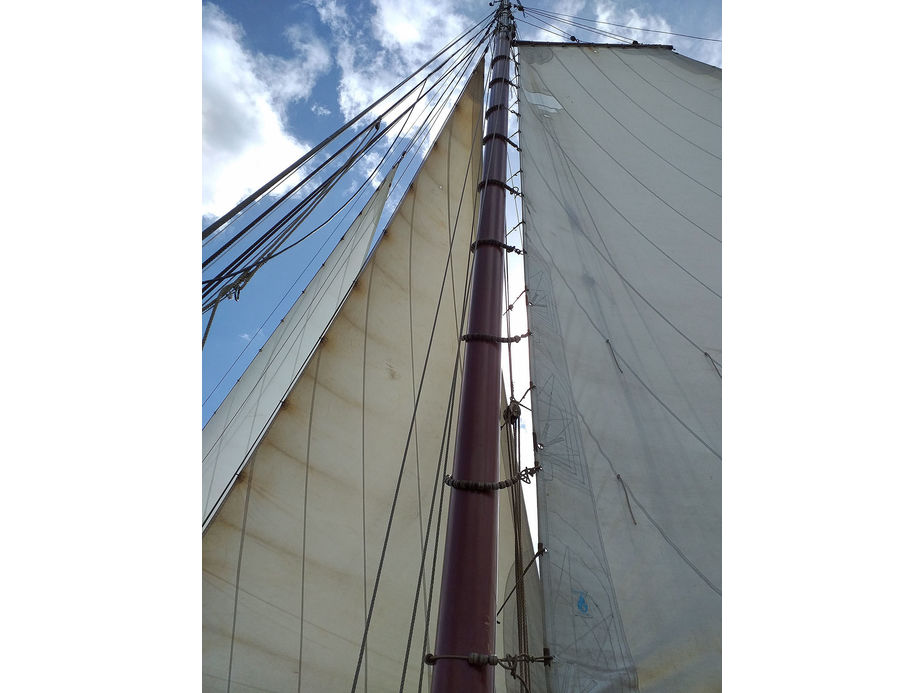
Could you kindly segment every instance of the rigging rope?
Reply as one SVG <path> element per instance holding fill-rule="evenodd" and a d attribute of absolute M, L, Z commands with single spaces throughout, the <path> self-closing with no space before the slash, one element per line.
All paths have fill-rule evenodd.
<path fill-rule="evenodd" d="M 441 49 L 414 72 L 361 112 L 329 136 L 325 140 L 288 167 L 224 215 L 208 226 L 203 232 L 203 239 L 207 238 L 213 234 L 226 223 L 267 192 L 273 188 L 321 151 L 331 142 L 359 122 L 377 106 L 383 103 L 393 94 L 468 34 L 473 32 L 485 22 L 490 22 L 493 16 L 493 12 L 485 16 L 469 29 L 464 32 Z"/>
<path fill-rule="evenodd" d="M 303 270 L 292 282 L 274 307 L 249 339 L 225 372 L 212 388 L 204 400 L 203 405 L 213 396 L 218 388 L 247 350 L 257 334 L 263 329 L 282 304 L 285 299 L 309 269 L 322 250 L 323 246 L 317 249 L 312 257 L 307 261 Z M 415 123 L 423 114 L 418 115 L 411 129 L 417 128 L 408 147 L 402 154 L 403 159 L 412 146 L 415 149 L 405 161 L 411 162 L 428 139 L 437 121 L 437 109 L 430 109 L 426 114 L 424 121 L 419 127 Z M 458 72 L 454 82 L 446 85 L 439 98 L 440 99 L 453 92 L 455 88 L 467 72 L 467 69 Z M 393 189 L 397 188 L 399 180 L 412 169 L 409 162 L 393 182 Z M 366 179 L 366 183 L 372 179 L 378 167 Z M 341 218 L 336 228 L 340 228 L 345 218 Z M 394 146 L 399 138 L 396 138 L 391 145 Z M 361 187 L 354 194 L 354 198 L 360 191 Z M 387 158 L 387 153 L 380 164 Z M 296 245 L 299 241 L 292 244 Z"/>
<path fill-rule="evenodd" d="M 369 631 L 387 550 L 410 445 L 411 436 L 415 428 L 417 412 L 423 392 L 427 369 L 430 358 L 446 285 L 446 281 L 452 262 L 453 250 L 458 229 L 458 222 L 467 189 L 463 186 L 460 191 L 456 217 L 450 237 L 446 261 L 429 340 L 409 426 L 408 432 L 396 482 L 379 561 L 370 601 L 368 605 L 363 635 L 357 660 L 351 691 L 355 693 L 360 670 L 365 657 Z M 470 153 L 463 180 L 468 179 L 473 157 Z M 473 142 L 470 151 L 475 147 Z"/>
<path fill-rule="evenodd" d="M 471 58 L 487 37 L 487 30 L 477 43 L 403 111 L 383 129 L 379 129 L 380 117 L 363 131 L 367 134 L 376 133 L 357 146 L 352 155 L 328 178 L 265 232 L 242 253 L 214 277 L 203 282 L 205 300 L 214 293 L 219 282 L 227 277 L 229 272 L 238 268 L 246 259 L 254 254 L 259 246 L 264 245 L 270 252 L 284 241 L 308 214 L 302 212 L 307 206 L 309 211 L 313 210 L 330 190 L 358 160 L 371 150 L 392 128 L 406 116 L 433 90 L 449 77 L 457 77 L 456 71 L 460 64 L 468 64 Z M 207 267 L 261 221 L 304 185 L 314 172 L 282 196 L 203 262 L 203 267 Z M 334 160 L 357 138 L 354 138 L 314 171 L 319 170 Z M 433 108 L 440 108 L 446 93 L 444 89 Z M 444 61 L 441 67 L 464 49 L 464 47 Z M 300 214 L 298 218 L 284 230 L 283 226 Z M 400 101 L 388 110 L 397 107 Z"/>
<path fill-rule="evenodd" d="M 554 12 L 540 8 L 526 7 L 521 8 L 534 14 L 541 14 L 562 20 L 568 19 L 573 21 L 588 22 L 638 31 L 668 35 L 706 41 L 717 42 L 721 43 L 722 39 L 695 36 L 686 34 L 661 30 L 656 30 L 618 24 L 597 19 L 588 19 Z M 594 30 L 587 26 L 588 30 Z"/>

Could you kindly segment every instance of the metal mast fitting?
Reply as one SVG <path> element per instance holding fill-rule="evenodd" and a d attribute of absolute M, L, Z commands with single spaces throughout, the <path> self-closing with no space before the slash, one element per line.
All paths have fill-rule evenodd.
<path fill-rule="evenodd" d="M 433 659 L 432 693 L 489 693 L 494 690 L 494 668 L 487 663 L 469 663 L 471 653 L 490 656 L 495 654 L 495 628 L 498 512 L 498 490 L 451 489 L 436 641 Z M 504 257 L 505 223 L 506 188 L 492 183 L 506 179 L 511 46 L 516 32 L 509 0 L 501 0 L 496 15 L 484 143 L 481 203 L 474 257 L 468 334 L 502 335 Z M 454 478 L 494 485 L 498 480 L 501 365 L 502 347 L 498 341 L 470 340 L 465 355 L 453 473 Z"/>

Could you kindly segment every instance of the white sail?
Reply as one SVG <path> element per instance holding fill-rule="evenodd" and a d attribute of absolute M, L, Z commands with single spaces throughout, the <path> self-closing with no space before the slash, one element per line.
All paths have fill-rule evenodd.
<path fill-rule="evenodd" d="M 524 195 L 526 264 L 535 432 L 538 439 L 540 540 L 550 549 L 541 562 L 548 647 L 555 659 L 550 671 L 551 691 L 717 691 L 721 686 L 721 71 L 678 55 L 663 47 L 520 44 L 521 185 Z"/>
<path fill-rule="evenodd" d="M 228 492 L 230 485 L 270 423 L 308 358 L 312 354 L 363 265 L 380 218 L 395 172 L 393 168 L 332 251 L 328 258 L 203 429 L 203 495 L 202 518 L 205 523 Z"/>
<path fill-rule="evenodd" d="M 483 72 L 477 69 L 416 178 L 352 288 L 347 285 L 346 297 L 300 376 L 297 361 L 284 372 L 296 378 L 226 498 L 214 514 L 203 537 L 203 685 L 205 690 L 350 691 L 371 605 L 375 599 L 356 691 L 396 691 L 400 685 L 433 488 L 442 487 L 442 454 L 454 450 L 453 435 L 443 436 L 452 395 L 481 167 Z M 406 689 L 415 690 L 421 670 L 426 599 L 420 599 L 411 640 Z M 422 586 L 424 597 L 431 586 L 431 556 L 437 530 L 433 522 Z M 434 590 L 429 642 L 434 636 L 439 589 Z M 210 481 L 205 512 L 216 497 L 221 483 Z M 299 333 L 304 343 L 317 339 L 310 330 Z M 236 449 L 246 455 L 247 442 Z"/>

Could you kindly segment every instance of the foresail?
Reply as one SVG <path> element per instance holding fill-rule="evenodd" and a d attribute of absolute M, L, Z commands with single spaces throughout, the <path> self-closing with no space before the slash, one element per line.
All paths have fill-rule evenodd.
<path fill-rule="evenodd" d="M 532 375 L 535 432 L 538 440 L 540 540 L 549 548 L 541 563 L 548 645 L 554 658 L 549 681 L 554 692 L 595 691 L 697 692 L 721 690 L 721 71 L 673 53 L 667 47 L 520 44 L 520 137 Z"/>
<path fill-rule="evenodd" d="M 380 218 L 395 172 L 393 168 L 335 247 L 328 258 L 203 429 L 203 524 L 209 520 L 257 443 L 261 438 L 316 347 L 362 267 Z"/>
<path fill-rule="evenodd" d="M 447 417 L 447 405 L 458 400 L 455 379 L 481 165 L 483 70 L 477 69 L 450 118 L 352 288 L 346 283 L 347 292 L 320 343 L 268 424 L 265 432 L 208 526 L 203 538 L 203 684 L 205 690 L 320 691 L 380 691 L 417 690 L 419 677 L 428 686 L 422 656 L 435 631 L 437 599 L 416 598 L 421 562 L 425 557 L 420 595 L 430 591 L 437 521 L 429 525 L 431 498 L 439 500 L 445 455 L 453 449 L 453 417 Z M 293 335 L 293 341 L 309 342 L 316 337 L 305 331 Z"/>

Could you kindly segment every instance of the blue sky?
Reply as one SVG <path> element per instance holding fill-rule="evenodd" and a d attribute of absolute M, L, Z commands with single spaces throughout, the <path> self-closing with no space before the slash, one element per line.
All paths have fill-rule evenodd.
<path fill-rule="evenodd" d="M 229 0 L 202 4 L 202 142 L 203 164 L 202 211 L 204 224 L 228 210 L 243 197 L 301 155 L 424 62 L 449 41 L 493 10 L 487 2 L 463 3 L 440 0 L 424 3 L 414 0 L 365 0 L 353 3 L 330 0 L 267 3 Z M 326 238 L 313 238 L 294 251 L 265 266 L 242 292 L 240 302 L 225 301 L 219 306 L 203 354 L 203 420 L 204 424 L 322 262 L 345 227 L 332 227 Z M 678 51 L 711 64 L 721 65 L 721 44 L 613 27 L 611 23 L 721 39 L 721 5 L 716 0 L 687 4 L 571 0 L 564 2 L 532 2 L 523 6 L 600 22 L 603 29 L 644 42 L 673 44 Z M 556 41 L 559 37 L 529 24 L 541 24 L 539 19 L 516 11 L 521 39 Z M 605 41 L 609 39 L 559 24 L 583 40 Z"/>

